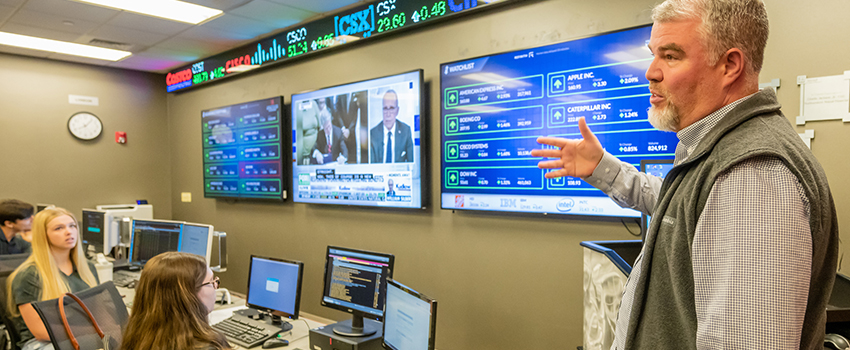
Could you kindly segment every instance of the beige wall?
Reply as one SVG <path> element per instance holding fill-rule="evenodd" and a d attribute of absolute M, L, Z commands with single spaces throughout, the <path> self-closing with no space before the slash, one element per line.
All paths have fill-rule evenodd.
<path fill-rule="evenodd" d="M 147 199 L 154 207 L 156 218 L 171 218 L 171 178 L 166 109 L 166 93 L 161 87 L 162 75 L 48 60 L 23 56 L 0 54 L 0 156 L 2 160 L 2 174 L 0 178 L 0 198 L 16 198 L 33 203 L 46 203 L 64 207 L 79 216 L 82 208 L 90 208 L 100 204 L 134 203 L 135 199 Z M 71 115 L 81 111 L 91 112 L 100 118 L 104 126 L 103 134 L 97 139 L 85 142 L 76 139 L 68 132 L 67 123 Z M 69 94 L 99 97 L 99 106 L 69 105 Z M 123 146 L 114 142 L 115 131 L 127 131 L 129 142 Z"/>

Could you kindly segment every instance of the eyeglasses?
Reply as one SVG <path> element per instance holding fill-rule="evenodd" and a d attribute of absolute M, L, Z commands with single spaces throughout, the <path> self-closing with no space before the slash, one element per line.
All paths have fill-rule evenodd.
<path fill-rule="evenodd" d="M 216 276 L 212 281 L 201 284 L 200 288 L 202 288 L 207 285 L 211 285 L 215 288 L 213 289 L 218 289 L 220 285 L 220 280 L 218 276 Z"/>

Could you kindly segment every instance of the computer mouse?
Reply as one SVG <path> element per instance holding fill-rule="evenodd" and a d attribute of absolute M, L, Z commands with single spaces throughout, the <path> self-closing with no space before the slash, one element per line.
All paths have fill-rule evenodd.
<path fill-rule="evenodd" d="M 137 280 L 132 280 L 131 282 L 127 283 L 126 288 L 130 288 L 131 289 L 135 288 Z"/>
<path fill-rule="evenodd" d="M 283 347 L 289 345 L 289 341 L 284 339 L 276 338 L 272 338 L 265 341 L 262 346 L 263 349 L 270 349 L 274 348 Z"/>

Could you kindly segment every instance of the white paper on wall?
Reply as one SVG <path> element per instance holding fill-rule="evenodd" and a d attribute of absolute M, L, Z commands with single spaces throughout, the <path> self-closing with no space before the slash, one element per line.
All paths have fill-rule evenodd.
<path fill-rule="evenodd" d="M 801 107 L 800 116 L 796 117 L 797 125 L 803 125 L 807 122 L 813 121 L 830 120 L 840 119 L 850 123 L 850 70 L 841 75 L 810 78 L 804 76 L 798 76 L 798 83 L 801 87 Z"/>

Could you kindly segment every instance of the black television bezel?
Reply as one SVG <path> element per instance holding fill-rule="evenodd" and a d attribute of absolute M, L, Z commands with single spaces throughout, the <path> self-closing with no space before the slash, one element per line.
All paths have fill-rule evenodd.
<path fill-rule="evenodd" d="M 301 261 L 261 256 L 252 254 L 250 257 L 249 264 L 248 277 L 245 301 L 247 307 L 267 312 L 273 315 L 295 320 L 299 318 L 302 286 L 303 281 L 304 265 Z M 251 273 L 253 266 L 254 258 L 297 265 L 299 270 L 296 291 L 296 296 L 294 308 L 294 314 L 290 314 L 284 311 L 272 309 L 258 305 L 249 303 L 251 279 Z"/>
<path fill-rule="evenodd" d="M 201 165 L 202 179 L 204 198 L 266 202 L 284 202 L 290 191 L 291 181 L 287 183 L 285 180 L 290 177 L 289 167 L 285 161 L 288 157 L 283 155 L 288 152 L 291 141 L 290 139 L 291 129 L 284 130 L 284 122 L 287 118 L 285 111 L 285 98 L 281 95 L 274 96 L 237 103 L 230 104 L 201 110 L 201 138 L 202 142 L 201 149 L 202 160 Z M 205 172 L 205 161 L 204 152 L 205 146 L 203 122 L 203 113 L 207 111 L 262 101 L 271 99 L 277 99 L 280 109 L 278 120 L 278 125 L 280 129 L 280 155 L 281 171 L 280 175 L 281 185 L 281 193 L 279 197 L 275 198 L 269 198 L 234 195 L 224 195 L 208 194 L 205 187 L 207 179 Z M 287 123 L 290 127 L 292 123 Z"/>
<path fill-rule="evenodd" d="M 297 179 L 295 172 L 295 167 L 296 157 L 289 165 L 291 177 L 290 186 L 292 186 L 292 202 L 313 205 L 323 205 L 401 210 L 419 210 L 426 209 L 430 198 L 429 186 L 430 177 L 426 170 L 430 169 L 427 165 L 428 143 L 429 138 L 427 124 L 425 120 L 429 106 L 426 105 L 424 79 L 424 69 L 420 68 L 393 74 L 350 82 L 294 93 L 290 95 L 290 130 L 295 130 L 293 123 L 297 122 L 293 109 L 295 106 L 296 96 L 345 86 L 407 74 L 415 72 L 419 72 L 419 87 L 420 115 L 419 122 L 420 156 L 419 160 L 420 184 L 420 202 L 418 207 L 404 207 L 384 205 L 369 204 L 337 203 L 321 203 L 299 200 L 296 192 L 295 183 Z"/>
<path fill-rule="evenodd" d="M 440 78 L 439 86 L 440 96 L 439 119 L 440 117 L 440 135 L 439 139 L 440 157 L 440 186 L 439 205 L 440 209 L 445 210 L 479 213 L 508 213 L 514 215 L 530 216 L 535 217 L 545 216 L 560 217 L 574 219 L 584 219 L 598 221 L 608 221 L 637 220 L 641 216 L 592 215 L 581 215 L 569 213 L 549 212 L 529 212 L 509 210 L 488 210 L 468 208 L 447 208 L 443 206 L 443 188 L 445 172 L 443 166 L 443 159 L 445 159 L 445 147 L 443 147 L 443 141 L 445 125 L 445 121 L 442 112 L 445 105 L 443 100 L 445 96 L 442 92 L 442 86 L 443 74 L 439 74 Z M 445 66 L 458 63 L 482 58 L 529 50 L 546 46 L 562 44 L 570 42 L 628 31 L 648 27 L 652 27 L 653 23 L 648 23 L 604 32 L 571 38 L 567 40 L 540 45 L 530 46 L 512 50 L 499 52 L 477 56 L 441 63 L 439 67 L 439 72 L 443 72 Z"/>
<path fill-rule="evenodd" d="M 94 245 L 96 253 L 110 253 L 108 252 L 104 252 L 104 241 L 106 240 L 107 226 L 106 217 L 107 212 L 103 210 L 91 209 L 87 209 L 85 208 L 81 210 L 81 214 L 79 222 L 80 227 L 79 232 L 80 238 L 81 243 L 91 246 Z M 89 233 L 88 229 L 88 225 L 84 225 L 88 222 L 87 216 L 87 212 L 96 213 L 101 215 L 103 224 L 101 229 L 102 231 L 100 235 L 100 242 L 94 242 L 100 244 L 94 244 L 87 242 L 86 238 L 86 234 Z"/>
<path fill-rule="evenodd" d="M 674 164 L 674 159 L 642 159 L 640 165 L 640 171 L 646 173 L 646 164 Z M 640 236 L 642 241 L 645 240 L 646 234 L 648 230 L 647 224 L 649 224 L 648 220 L 648 216 L 642 212 L 640 220 Z"/>
<path fill-rule="evenodd" d="M 332 259 L 330 256 L 331 249 L 335 249 L 348 251 L 361 254 L 367 254 L 380 256 L 389 258 L 388 267 L 388 272 L 385 280 L 391 279 L 392 277 L 394 266 L 394 255 L 391 254 L 337 246 L 327 246 L 325 257 L 326 258 L 323 276 L 323 282 L 322 295 L 320 299 L 320 304 L 323 306 L 345 312 L 354 315 L 360 315 L 364 317 L 380 321 L 383 319 L 383 310 L 381 310 L 381 315 L 376 315 L 340 305 L 325 302 L 323 298 L 329 297 L 326 292 L 329 288 L 328 275 L 329 271 L 332 271 Z M 384 288 L 384 305 L 386 302 L 386 288 Z"/>
<path fill-rule="evenodd" d="M 402 284 L 391 278 L 387 278 L 388 289 L 390 285 L 401 290 L 407 294 L 429 303 L 431 312 L 430 322 L 428 347 L 427 350 L 435 350 L 435 344 L 436 323 L 437 313 L 437 300 L 433 299 Z M 387 343 L 384 337 L 382 335 L 382 345 L 384 349 L 391 350 L 401 350 Z M 386 315 L 387 309 L 385 305 L 382 327 L 382 334 L 386 335 Z"/>

